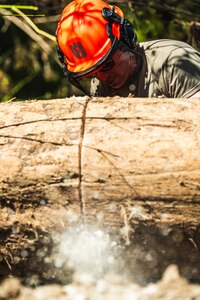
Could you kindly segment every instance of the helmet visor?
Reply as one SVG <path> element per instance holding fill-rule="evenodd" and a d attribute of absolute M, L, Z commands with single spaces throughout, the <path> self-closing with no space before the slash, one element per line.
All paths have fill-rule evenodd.
<path fill-rule="evenodd" d="M 83 91 L 88 95 L 90 94 L 88 88 L 90 85 L 90 79 L 96 77 L 99 81 L 108 85 L 115 89 L 121 88 L 132 74 L 137 70 L 138 66 L 138 61 L 136 56 L 123 42 L 119 42 L 117 49 L 111 53 L 104 62 L 91 72 L 88 72 L 76 78 L 72 77 L 71 78 L 70 82 L 75 81 L 79 84 L 79 88 L 83 90 L 83 86 L 87 92 Z"/>
<path fill-rule="evenodd" d="M 80 72 L 69 72 L 68 70 L 68 77 L 74 79 L 90 78 L 95 77 L 96 73 L 97 73 L 101 70 L 102 72 L 107 71 L 112 68 L 112 65 L 113 63 L 111 58 L 117 49 L 118 49 L 120 42 L 117 38 L 114 38 L 112 45 L 112 46 L 109 52 L 93 66 L 90 68 L 84 71 Z"/>

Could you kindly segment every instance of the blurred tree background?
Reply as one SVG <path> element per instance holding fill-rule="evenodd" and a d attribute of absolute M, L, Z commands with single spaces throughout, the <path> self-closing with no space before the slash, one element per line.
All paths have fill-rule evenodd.
<path fill-rule="evenodd" d="M 58 1 L 44 0 L 21 0 L 20 2 L 13 0 L 3 0 L 0 7 L 0 101 L 7 101 L 37 99 L 49 99 L 66 97 L 74 95 L 82 95 L 80 91 L 70 85 L 64 76 L 58 62 L 56 51 L 56 43 L 42 34 L 35 31 L 29 22 L 31 21 L 41 30 L 55 37 L 55 32 L 60 15 L 65 5 L 72 1 L 56 0 Z M 200 0 L 168 0 L 164 1 L 160 0 L 130 1 L 106 1 L 111 4 L 115 4 L 121 7 L 127 17 L 132 23 L 137 33 L 139 41 L 143 41 L 164 38 L 168 38 L 180 40 L 187 42 L 200 51 Z M 17 12 L 5 6 L 8 5 L 17 5 L 36 6 L 38 10 L 19 9 L 28 16 L 27 20 Z"/>

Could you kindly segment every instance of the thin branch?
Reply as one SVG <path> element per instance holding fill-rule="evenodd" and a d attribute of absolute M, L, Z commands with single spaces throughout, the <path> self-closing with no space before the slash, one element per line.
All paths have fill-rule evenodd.
<path fill-rule="evenodd" d="M 56 42 L 56 40 L 55 36 L 52 35 L 38 28 L 30 18 L 25 15 L 27 14 L 25 14 L 15 6 L 13 6 L 12 9 L 14 11 L 24 18 L 27 23 L 39 34 L 44 36 L 49 39 L 55 42 Z"/>
<path fill-rule="evenodd" d="M 8 8 L 9 9 L 13 9 L 11 8 L 16 7 L 20 9 L 32 10 L 36 10 L 34 11 L 38 10 L 38 7 L 34 6 L 30 6 L 20 5 L 0 5 L 0 8 L 7 9 Z"/>
<path fill-rule="evenodd" d="M 39 35 L 27 24 L 21 20 L 17 17 L 13 16 L 4 16 L 3 18 L 6 20 L 8 20 L 14 24 L 19 28 L 22 30 L 34 40 L 42 48 L 44 52 L 48 55 L 50 54 L 52 50 L 48 43 Z M 4 9 L 0 9 L 0 13 L 7 14 L 9 13 L 9 10 Z"/>
<path fill-rule="evenodd" d="M 53 22 L 57 23 L 60 19 L 60 14 L 53 16 L 42 17 L 41 19 L 41 17 L 37 18 L 34 18 L 34 23 L 37 24 L 51 23 L 55 23 Z"/>

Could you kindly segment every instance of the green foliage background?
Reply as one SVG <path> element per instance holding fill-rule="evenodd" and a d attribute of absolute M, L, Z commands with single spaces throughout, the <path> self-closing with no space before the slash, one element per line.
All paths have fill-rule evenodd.
<path fill-rule="evenodd" d="M 37 34 L 41 40 L 34 39 L 28 31 L 24 31 L 13 22 L 13 18 L 16 18 L 25 24 L 27 22 L 20 16 L 15 16 L 15 13 L 9 9 L 0 9 L 0 101 L 38 99 L 49 99 L 67 97 L 74 94 L 81 95 L 81 92 L 69 84 L 63 74 L 57 59 L 56 50 L 56 44 L 45 37 Z M 163 0 L 127 1 L 122 1 L 106 1 L 120 6 L 125 13 L 126 17 L 132 22 L 137 33 L 139 41 L 143 41 L 164 38 L 168 38 L 180 40 L 187 42 L 199 50 L 200 48 L 200 0 L 166 0 L 163 4 Z M 27 5 L 33 5 L 38 7 L 38 11 L 23 11 L 28 15 L 35 15 L 29 17 L 36 25 L 40 29 L 54 35 L 59 17 L 65 5 L 72 1 L 28 0 L 19 2 L 14 0 L 9 1 L 5 0 L 0 4 Z"/>

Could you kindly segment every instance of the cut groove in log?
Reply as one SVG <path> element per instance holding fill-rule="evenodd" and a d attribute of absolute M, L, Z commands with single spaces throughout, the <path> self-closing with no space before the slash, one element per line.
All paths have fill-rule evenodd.
<path fill-rule="evenodd" d="M 83 218 L 85 217 L 85 201 L 83 200 L 82 193 L 82 152 L 84 137 L 85 131 L 85 127 L 86 115 L 87 107 L 89 100 L 89 98 L 88 98 L 85 103 L 83 110 L 82 117 L 82 122 L 80 130 L 80 136 L 79 151 L 78 155 L 79 163 L 79 199 L 81 207 L 81 211 Z M 85 221 L 84 219 L 82 220 Z"/>

